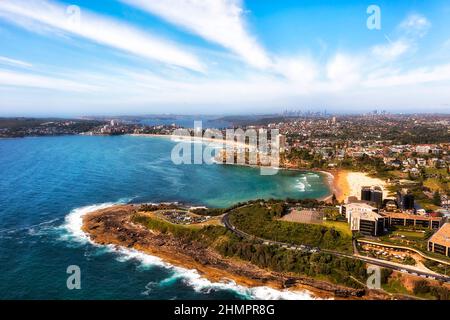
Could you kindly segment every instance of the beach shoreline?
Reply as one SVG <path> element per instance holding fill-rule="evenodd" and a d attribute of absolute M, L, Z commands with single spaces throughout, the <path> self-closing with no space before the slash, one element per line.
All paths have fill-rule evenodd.
<path fill-rule="evenodd" d="M 218 145 L 222 145 L 222 147 L 226 147 L 231 146 L 235 148 L 248 148 L 252 146 L 244 142 L 234 141 L 224 139 L 212 138 L 207 138 L 200 136 L 193 136 L 175 135 L 153 134 L 128 134 L 129 136 L 136 137 L 153 137 L 170 139 L 173 141 L 182 142 L 180 141 L 199 142 L 208 143 Z"/>
<path fill-rule="evenodd" d="M 334 175 L 335 175 L 335 180 L 334 185 L 337 192 L 336 197 L 339 202 L 345 202 L 348 197 L 355 197 L 360 199 L 361 195 L 361 189 L 366 186 L 380 186 L 383 191 L 383 198 L 385 199 L 389 196 L 388 185 L 384 180 L 377 178 L 370 177 L 368 173 L 354 171 L 344 170 L 337 170 Z"/>

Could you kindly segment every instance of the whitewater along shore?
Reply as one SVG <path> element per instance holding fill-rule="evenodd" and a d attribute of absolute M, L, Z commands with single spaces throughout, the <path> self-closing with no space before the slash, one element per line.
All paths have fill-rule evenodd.
<path fill-rule="evenodd" d="M 102 245 L 113 245 L 132 248 L 147 254 L 158 257 L 169 264 L 187 269 L 196 269 L 202 277 L 214 282 L 223 282 L 227 280 L 233 280 L 236 284 L 248 287 L 267 286 L 279 290 L 287 289 L 294 292 L 304 292 L 321 299 L 355 299 L 363 296 L 363 300 L 374 298 L 389 299 L 389 297 L 377 292 L 368 291 L 368 296 L 366 290 L 349 288 L 302 276 L 292 276 L 261 269 L 250 263 L 235 259 L 225 258 L 211 248 L 206 248 L 194 242 L 188 242 L 169 234 L 155 231 L 133 222 L 132 218 L 139 208 L 139 205 L 118 205 L 111 207 L 91 212 L 83 216 L 82 229 L 94 243 Z"/>

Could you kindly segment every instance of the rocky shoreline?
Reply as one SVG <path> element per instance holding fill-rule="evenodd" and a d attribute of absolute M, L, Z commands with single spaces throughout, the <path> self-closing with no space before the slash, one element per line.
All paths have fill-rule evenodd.
<path fill-rule="evenodd" d="M 357 289 L 349 288 L 306 277 L 287 275 L 261 269 L 248 262 L 223 257 L 212 249 L 204 247 L 197 243 L 184 241 L 171 235 L 159 233 L 132 222 L 132 218 L 139 206 L 135 205 L 119 205 L 89 213 L 84 216 L 82 229 L 90 238 L 93 242 L 103 245 L 115 245 L 135 249 L 160 258 L 164 261 L 173 265 L 189 269 L 196 269 L 203 277 L 215 282 L 222 282 L 226 279 L 234 281 L 238 284 L 250 287 L 261 286 L 267 286 L 277 289 L 287 289 L 295 291 L 308 291 L 315 297 L 325 299 L 354 299 L 361 298 L 366 299 L 377 298 L 386 299 L 390 298 L 382 293 Z"/>

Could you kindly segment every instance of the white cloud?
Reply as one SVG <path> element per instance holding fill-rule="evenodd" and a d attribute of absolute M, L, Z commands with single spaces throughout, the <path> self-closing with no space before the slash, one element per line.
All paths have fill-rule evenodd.
<path fill-rule="evenodd" d="M 347 108 L 414 106 L 440 106 L 450 98 L 450 92 L 445 89 L 450 81 L 450 65 L 440 65 L 403 72 L 398 69 L 387 68 L 368 74 L 363 60 L 345 54 L 337 54 L 323 69 L 323 78 L 313 78 L 309 85 L 299 86 L 297 80 L 287 81 L 277 76 L 245 73 L 234 79 L 212 79 L 201 76 L 185 78 L 174 75 L 170 78 L 157 75 L 148 70 L 137 68 L 132 70 L 113 68 L 109 70 L 103 68 L 101 72 L 93 70 L 79 70 L 72 72 L 61 70 L 49 76 L 0 70 L 0 95 L 4 94 L 9 87 L 15 91 L 2 97 L 0 105 L 10 102 L 9 107 L 24 105 L 26 101 L 34 101 L 33 106 L 43 108 L 63 106 L 81 113 L 101 112 L 106 113 L 123 112 L 123 105 L 127 105 L 127 112 L 160 112 L 164 110 L 172 112 L 204 112 L 225 113 L 233 111 L 242 112 L 244 107 L 250 110 L 263 110 L 275 110 L 284 106 L 326 106 L 330 109 L 340 106 Z M 29 90 L 34 87 L 40 90 Z"/>
<path fill-rule="evenodd" d="M 384 74 L 379 74 L 374 77 L 370 77 L 362 84 L 367 87 L 374 87 L 378 88 L 402 86 L 409 86 L 435 82 L 448 81 L 450 80 L 450 64 L 437 65 L 439 66 L 418 68 L 405 72 L 401 73 L 397 71 L 391 72 L 387 72 Z"/>
<path fill-rule="evenodd" d="M 401 22 L 400 27 L 399 25 L 400 29 L 401 30 L 407 34 L 414 36 L 422 37 L 425 36 L 431 27 L 431 23 L 425 16 L 418 14 L 410 14 L 405 20 Z"/>
<path fill-rule="evenodd" d="M 393 41 L 386 36 L 388 42 L 385 44 L 380 44 L 372 47 L 371 54 L 377 59 L 387 62 L 392 61 L 410 52 L 413 52 L 418 46 L 419 39 L 426 35 L 431 27 L 431 23 L 425 16 L 418 14 L 412 14 L 408 16 L 397 26 L 395 34 L 397 35 L 397 39 Z"/>
<path fill-rule="evenodd" d="M 338 53 L 329 61 L 326 67 L 326 75 L 328 80 L 335 90 L 340 90 L 346 87 L 354 85 L 358 83 L 361 77 L 360 73 L 362 64 L 361 59 L 357 57 Z"/>
<path fill-rule="evenodd" d="M 0 56 L 0 64 L 3 64 L 11 66 L 20 67 L 22 67 L 29 68 L 33 65 L 27 62 L 15 59 L 9 58 L 4 56 Z"/>
<path fill-rule="evenodd" d="M 84 92 L 92 92 L 97 89 L 92 85 L 85 84 L 81 81 L 71 80 L 56 77 L 39 75 L 35 74 L 13 71 L 0 69 L 0 87 L 19 87 L 43 89 L 59 90 L 63 91 Z"/>
<path fill-rule="evenodd" d="M 96 110 L 110 112 L 113 107 L 122 112 L 124 104 L 130 107 L 127 111 L 151 112 L 150 106 L 172 112 L 180 112 L 184 108 L 215 112 L 230 112 L 232 107 L 240 113 L 244 108 L 276 107 L 307 105 L 359 107 L 368 106 L 418 106 L 439 105 L 450 99 L 450 91 L 444 89 L 450 82 L 450 64 L 444 64 L 425 67 L 425 62 L 410 59 L 405 63 L 398 58 L 414 51 L 418 43 L 418 35 L 404 30 L 425 30 L 426 22 L 420 19 L 408 17 L 401 25 L 403 32 L 397 34 L 398 39 L 355 53 L 346 51 L 338 52 L 328 58 L 302 54 L 269 58 L 267 54 L 250 35 L 243 20 L 242 7 L 238 1 L 155 0 L 146 2 L 135 0 L 122 0 L 145 6 L 155 6 L 151 11 L 167 20 L 211 41 L 220 44 L 236 54 L 215 52 L 217 60 L 228 63 L 227 68 L 212 65 L 207 75 L 176 68 L 158 75 L 158 69 L 150 71 L 139 61 L 131 66 L 118 65 L 100 65 L 88 70 L 70 69 L 46 68 L 45 75 L 34 72 L 14 72 L 0 69 L 0 107 L 6 106 L 6 101 L 11 102 L 11 106 L 28 103 L 33 106 L 61 105 L 89 112 Z M 0 15 L 8 13 L 11 19 L 19 18 L 23 27 L 39 32 L 56 32 L 62 36 L 77 35 L 137 55 L 193 69 L 201 66 L 195 57 L 179 55 L 179 49 L 174 56 L 162 50 L 153 58 L 147 54 L 155 54 L 153 38 L 127 25 L 82 12 L 82 24 L 79 30 L 72 30 L 65 20 L 63 7 L 51 4 L 40 8 L 31 7 L 19 12 L 18 8 L 25 5 L 23 1 L 0 1 Z M 26 66 L 27 62 L 0 56 L 0 65 Z M 262 69 L 244 68 L 233 61 L 239 56 L 252 65 Z M 174 5 L 177 10 L 172 10 L 166 3 Z M 35 5 L 43 1 L 31 1 Z"/>
<path fill-rule="evenodd" d="M 81 15 L 78 20 L 75 12 L 70 12 L 67 7 L 43 0 L 2 0 L 0 3 L 0 16 L 9 21 L 15 23 L 17 20 L 19 26 L 38 24 L 57 32 L 63 32 L 85 38 L 95 42 L 146 58 L 198 71 L 203 71 L 204 67 L 194 55 L 187 53 L 185 49 L 176 46 L 168 42 L 149 35 L 138 29 L 123 23 L 81 10 Z"/>
<path fill-rule="evenodd" d="M 255 38 L 248 32 L 244 19 L 244 11 L 240 0 L 217 0 L 213 1 L 197 0 L 121 0 L 124 2 L 156 15 L 201 37 L 209 41 L 220 45 L 230 50 L 238 55 L 249 64 L 258 68 L 264 69 L 271 66 L 271 61 L 264 49 L 260 46 Z"/>
<path fill-rule="evenodd" d="M 310 58 L 298 57 L 284 57 L 276 60 L 274 67 L 275 71 L 281 74 L 288 80 L 301 84 L 310 84 L 316 80 L 319 75 L 318 67 L 314 61 Z"/>
<path fill-rule="evenodd" d="M 377 45 L 372 48 L 371 53 L 379 59 L 389 61 L 394 60 L 398 58 L 407 52 L 412 47 L 407 41 L 403 40 L 396 40 L 398 41 L 391 42 L 387 44 Z"/>

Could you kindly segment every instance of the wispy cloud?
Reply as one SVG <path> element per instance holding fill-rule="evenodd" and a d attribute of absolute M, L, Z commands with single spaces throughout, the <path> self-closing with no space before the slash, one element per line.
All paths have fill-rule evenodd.
<path fill-rule="evenodd" d="M 192 54 L 187 53 L 185 48 L 181 48 L 169 42 L 150 35 L 137 28 L 121 22 L 82 10 L 79 17 L 73 16 L 78 13 L 68 11 L 68 7 L 44 0 L 2 0 L 0 3 L 0 17 L 20 26 L 35 24 L 43 25 L 46 31 L 64 32 L 73 35 L 88 39 L 97 43 L 127 52 L 135 55 L 169 64 L 186 68 L 198 71 L 204 71 L 205 68 L 199 60 Z"/>
<path fill-rule="evenodd" d="M 32 64 L 27 62 L 16 59 L 8 58 L 10 57 L 0 56 L 0 64 L 1 64 L 18 67 L 23 67 L 28 68 L 32 67 Z"/>
<path fill-rule="evenodd" d="M 411 44 L 404 40 L 399 40 L 391 42 L 386 44 L 382 44 L 374 46 L 371 51 L 373 55 L 383 60 L 388 61 L 394 60 L 405 54 L 411 48 Z"/>
<path fill-rule="evenodd" d="M 384 74 L 379 74 L 374 77 L 369 77 L 363 84 L 363 86 L 381 88 L 414 85 L 445 81 L 450 81 L 450 64 L 444 64 L 431 67 L 424 67 L 411 70 L 402 73 L 389 70 Z"/>
<path fill-rule="evenodd" d="M 417 14 L 412 14 L 407 17 L 399 26 L 399 29 L 403 32 L 409 35 L 421 37 L 425 36 L 428 32 L 431 27 L 431 23 L 425 16 L 415 13 Z"/>
<path fill-rule="evenodd" d="M 221 0 L 209 1 L 187 0 L 120 0 L 124 2 L 158 16 L 169 22 L 185 29 L 209 41 L 220 45 L 239 55 L 247 63 L 258 68 L 264 69 L 270 67 L 272 62 L 267 53 L 254 37 L 249 32 L 245 22 L 245 11 L 240 0 Z"/>
<path fill-rule="evenodd" d="M 331 59 L 326 66 L 326 75 L 327 79 L 325 80 L 330 89 L 335 90 L 342 90 L 349 87 L 358 84 L 361 78 L 362 63 L 359 57 L 353 56 L 346 54 L 338 53 Z"/>
<path fill-rule="evenodd" d="M 100 63 L 74 67 L 50 61 L 46 67 L 42 61 L 34 66 L 18 58 L 2 52 L 5 56 L 0 56 L 0 107 L 10 101 L 12 105 L 31 101 L 30 105 L 48 106 L 71 105 L 77 110 L 102 110 L 111 111 L 113 107 L 123 113 L 123 105 L 128 105 L 131 111 L 149 112 L 154 110 L 181 111 L 188 106 L 190 111 L 213 110 L 217 112 L 242 111 L 243 106 L 255 107 L 270 106 L 274 109 L 286 105 L 352 106 L 356 107 L 380 105 L 441 105 L 450 99 L 450 91 L 446 90 L 450 82 L 450 66 L 446 58 L 425 61 L 415 54 L 419 52 L 422 39 L 431 27 L 431 22 L 419 14 L 407 16 L 389 35 L 392 39 L 357 50 L 341 47 L 336 52 L 329 48 L 321 56 L 309 51 L 283 52 L 282 56 L 265 50 L 246 26 L 244 7 L 241 1 L 233 0 L 202 1 L 198 0 L 120 0 L 149 12 L 212 43 L 218 44 L 227 50 L 208 49 L 204 48 L 195 51 L 198 56 L 186 52 L 182 46 L 155 37 L 129 24 L 81 10 L 81 22 L 78 26 L 68 21 L 66 7 L 47 1 L 0 0 L 0 17 L 30 31 L 72 38 L 79 37 L 137 56 L 157 61 L 151 65 L 140 59 L 133 59 L 122 65 L 121 60 L 94 59 Z M 199 60 L 218 62 L 208 64 L 208 73 L 190 72 L 206 68 Z M 79 54 L 91 63 L 90 50 Z M 242 68 L 242 63 L 236 63 L 238 59 L 254 67 Z M 159 63 L 183 67 L 161 68 Z M 328 43 L 322 43 L 321 47 L 327 47 Z M 179 36 L 180 41 L 187 39 Z"/>
<path fill-rule="evenodd" d="M 14 87 L 59 90 L 69 92 L 92 92 L 99 89 L 92 85 L 84 84 L 75 80 L 71 80 L 50 76 L 38 75 L 38 74 L 22 72 L 0 69 L 0 87 L 4 86 L 7 87 Z"/>

